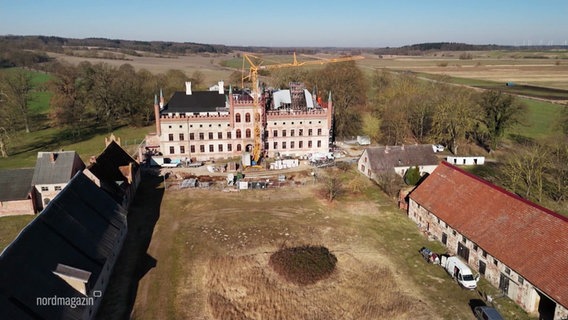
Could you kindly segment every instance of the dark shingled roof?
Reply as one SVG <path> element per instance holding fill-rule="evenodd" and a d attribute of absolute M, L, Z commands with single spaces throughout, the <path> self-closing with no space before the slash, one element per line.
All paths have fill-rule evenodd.
<path fill-rule="evenodd" d="M 217 112 L 217 108 L 225 108 L 226 96 L 216 91 L 195 91 L 190 95 L 186 95 L 186 92 L 179 91 L 174 93 L 160 114 L 174 113 L 178 112 L 180 113 L 191 112 Z"/>
<path fill-rule="evenodd" d="M 65 183 L 69 181 L 77 171 L 84 169 L 85 165 L 78 155 L 75 151 L 59 151 L 55 152 L 39 152 L 32 181 L 32 185 L 50 184 Z M 52 155 L 55 155 L 55 161 L 52 161 Z"/>
<path fill-rule="evenodd" d="M 414 201 L 458 231 L 481 248 L 516 272 L 563 306 L 568 308 L 568 287 L 565 274 L 568 270 L 568 218 L 535 204 L 469 173 L 446 162 L 442 162 L 409 196 Z"/>
<path fill-rule="evenodd" d="M 97 158 L 96 156 L 96 162 L 89 165 L 88 170 L 92 172 L 96 177 L 102 181 L 101 187 L 112 195 L 118 202 L 123 197 L 124 193 L 123 187 L 128 184 L 128 180 L 120 170 L 120 168 L 132 164 L 132 174 L 134 175 L 139 169 L 138 163 L 116 143 L 113 140 Z"/>
<path fill-rule="evenodd" d="M 112 254 L 119 239 L 126 230 L 125 210 L 106 193 L 99 188 L 80 171 L 69 183 L 0 255 L 0 319 L 80 319 L 88 306 L 78 306 L 74 308 L 67 306 L 37 306 L 36 297 L 82 297 L 83 295 L 54 273 L 60 264 L 86 271 L 91 273 L 87 285 L 87 296 L 93 296 L 92 289 L 102 272 L 107 260 L 113 258 Z"/>
<path fill-rule="evenodd" d="M 366 149 L 371 168 L 374 172 L 381 172 L 387 170 L 391 170 L 396 167 L 428 165 L 437 165 L 439 161 L 434 152 L 432 146 L 433 145 L 415 145 L 393 146 L 387 146 L 368 148 Z"/>
<path fill-rule="evenodd" d="M 31 189 L 31 183 L 34 171 L 34 168 L 28 168 L 26 169 L 18 169 L 0 170 L 0 201 L 26 200 Z"/>

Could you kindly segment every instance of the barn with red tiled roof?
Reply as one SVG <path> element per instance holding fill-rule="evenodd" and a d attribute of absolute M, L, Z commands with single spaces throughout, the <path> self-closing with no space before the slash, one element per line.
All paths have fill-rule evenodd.
<path fill-rule="evenodd" d="M 425 231 L 445 244 L 449 251 L 460 256 L 494 285 L 499 288 L 529 313 L 539 313 L 540 319 L 565 319 L 568 315 L 568 218 L 533 203 L 443 161 L 409 196 L 409 204 L 408 215 Z"/>

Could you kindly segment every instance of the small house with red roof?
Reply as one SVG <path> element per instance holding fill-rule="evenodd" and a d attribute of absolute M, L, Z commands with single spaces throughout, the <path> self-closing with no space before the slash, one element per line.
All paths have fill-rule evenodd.
<path fill-rule="evenodd" d="M 568 312 L 568 218 L 524 199 L 446 162 L 442 162 L 409 196 L 408 215 L 421 229 L 440 241 L 447 247 L 449 253 L 461 256 L 469 265 L 510 298 L 531 314 L 539 314 L 539 319 L 567 319 Z"/>

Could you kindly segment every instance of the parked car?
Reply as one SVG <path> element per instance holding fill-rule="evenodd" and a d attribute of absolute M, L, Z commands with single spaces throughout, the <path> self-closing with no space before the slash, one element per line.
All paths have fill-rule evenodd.
<path fill-rule="evenodd" d="M 436 145 L 432 145 L 434 153 L 435 152 L 440 152 L 444 151 L 445 147 L 443 145 L 439 144 L 434 144 Z"/>
<path fill-rule="evenodd" d="M 504 320 L 504 319 L 496 309 L 492 307 L 486 306 L 479 306 L 474 308 L 474 312 L 477 319 L 484 320 Z"/>

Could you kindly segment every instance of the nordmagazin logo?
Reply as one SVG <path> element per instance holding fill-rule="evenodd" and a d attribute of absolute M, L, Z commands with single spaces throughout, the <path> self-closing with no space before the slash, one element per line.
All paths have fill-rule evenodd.
<path fill-rule="evenodd" d="M 87 297 L 61 297 L 56 295 L 49 297 L 36 297 L 36 305 L 41 306 L 61 306 L 73 308 L 73 309 L 79 306 L 90 306 L 94 305 L 94 298 L 102 296 L 100 291 L 93 291 L 93 296 Z"/>

